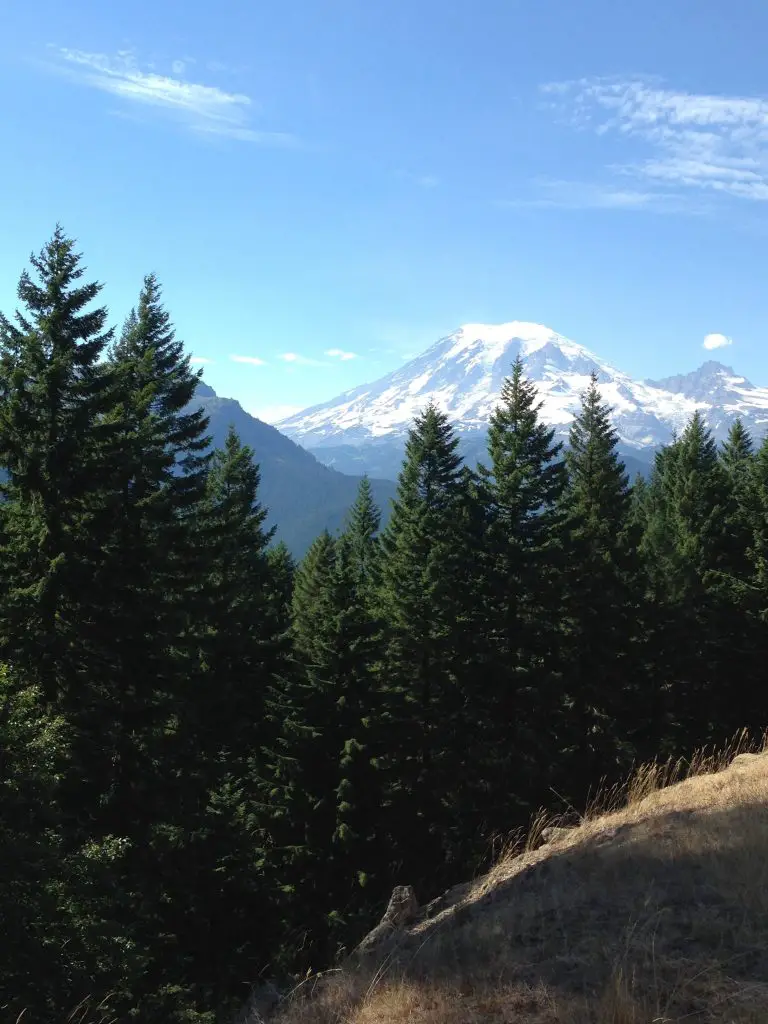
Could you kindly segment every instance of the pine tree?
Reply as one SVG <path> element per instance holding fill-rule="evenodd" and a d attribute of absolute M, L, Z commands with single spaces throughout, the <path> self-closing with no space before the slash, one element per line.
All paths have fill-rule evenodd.
<path fill-rule="evenodd" d="M 564 615 L 561 645 L 567 698 L 563 740 L 566 750 L 563 785 L 574 798 L 583 801 L 590 787 L 597 785 L 603 776 L 618 777 L 633 753 L 625 744 L 628 726 L 638 727 L 641 710 L 656 707 L 655 695 L 647 681 L 641 693 L 637 676 L 641 607 L 641 588 L 634 556 L 637 538 L 631 536 L 631 494 L 625 469 L 617 450 L 617 435 L 610 422 L 610 409 L 602 402 L 594 373 L 570 432 L 566 463 L 569 477 L 561 502 L 566 539 L 567 568 L 563 578 Z"/>
<path fill-rule="evenodd" d="M 751 529 L 751 541 L 748 550 L 750 565 L 749 581 L 745 588 L 744 603 L 748 605 L 758 621 L 764 624 L 768 622 L 768 438 L 764 438 L 756 453 L 751 466 L 748 494 L 748 517 Z"/>
<path fill-rule="evenodd" d="M 273 590 L 273 600 L 276 613 L 286 629 L 288 629 L 296 568 L 296 563 L 284 541 L 269 548 L 267 555 L 269 566 L 269 577 Z"/>
<path fill-rule="evenodd" d="M 375 502 L 369 478 L 365 474 L 361 480 L 355 502 L 350 511 L 345 531 L 348 542 L 350 558 L 354 564 L 361 588 L 369 594 L 374 589 L 378 578 L 380 555 L 379 533 L 381 522 L 381 514 Z"/>
<path fill-rule="evenodd" d="M 383 536 L 378 608 L 386 629 L 387 647 L 381 677 L 388 704 L 390 747 L 387 757 L 390 793 L 387 809 L 395 870 L 429 890 L 445 881 L 450 885 L 458 861 L 478 840 L 472 788 L 471 727 L 474 719 L 470 678 L 465 668 L 471 660 L 461 644 L 472 609 L 473 554 L 466 546 L 467 481 L 458 452 L 458 441 L 445 415 L 432 406 L 417 418 L 409 435 L 392 514 Z"/>
<path fill-rule="evenodd" d="M 88 620 L 112 499 L 102 483 L 111 479 L 114 429 L 107 415 L 115 405 L 115 373 L 100 360 L 112 334 L 105 327 L 108 313 L 104 307 L 88 309 L 101 290 L 99 283 L 79 284 L 85 270 L 71 240 L 58 227 L 49 243 L 31 261 L 33 275 L 23 271 L 17 293 L 23 307 L 12 320 L 0 313 L 0 465 L 8 476 L 2 487 L 3 592 L 0 598 L 0 649 L 34 681 L 39 681 L 46 700 L 76 699 L 87 655 L 82 650 L 81 623 Z"/>
<path fill-rule="evenodd" d="M 496 825 L 514 820 L 530 802 L 544 799 L 543 785 L 549 758 L 543 746 L 552 728 L 557 699 L 556 674 L 549 654 L 553 632 L 558 624 L 562 538 L 559 505 L 565 483 L 565 470 L 554 431 L 539 420 L 541 405 L 534 385 L 524 377 L 522 360 L 518 357 L 501 390 L 499 404 L 491 416 L 488 438 L 489 467 L 480 466 L 487 516 L 484 544 L 480 547 L 485 564 L 484 630 L 489 662 L 484 676 L 490 690 L 484 729 L 493 763 L 487 765 L 486 776 L 496 779 Z"/>
<path fill-rule="evenodd" d="M 95 651 L 107 641 L 101 660 L 112 665 L 109 686 L 96 693 L 88 718 L 80 720 L 80 728 L 99 734 L 101 742 L 89 746 L 100 753 L 104 763 L 89 762 L 86 773 L 107 793 L 108 828 L 133 823 L 139 830 L 133 839 L 142 846 L 147 841 L 146 828 L 155 815 L 163 815 L 162 801 L 176 802 L 167 791 L 172 775 L 167 732 L 180 704 L 194 653 L 188 623 L 201 566 L 194 514 L 204 498 L 208 458 L 207 420 L 201 410 L 190 409 L 199 378 L 190 365 L 161 300 L 161 289 L 154 275 L 146 276 L 136 309 L 129 315 L 119 340 L 109 354 L 109 364 L 117 381 L 120 403 L 111 413 L 116 453 L 109 479 L 116 497 L 104 561 L 96 581 L 99 612 L 81 624 L 81 631 Z"/>
<path fill-rule="evenodd" d="M 295 644 L 304 656 L 310 656 L 314 639 L 313 629 L 316 612 L 322 601 L 326 599 L 327 581 L 330 577 L 335 558 L 336 550 L 335 542 L 328 531 L 324 530 L 311 545 L 295 572 L 293 584 L 292 617 L 292 632 Z"/>
<path fill-rule="evenodd" d="M 266 697 L 286 661 L 285 621 L 276 598 L 267 551 L 274 531 L 265 527 L 267 512 L 258 498 L 260 474 L 251 451 L 230 428 L 223 449 L 215 451 L 210 465 L 205 499 L 198 512 L 200 535 L 206 539 L 207 555 L 196 633 L 201 662 L 190 680 L 190 691 L 179 719 L 185 807 L 179 821 L 184 836 L 192 836 L 174 858 L 176 876 L 186 896 L 178 901 L 174 927 L 188 951 L 186 975 L 195 979 L 199 1000 L 209 1006 L 228 1007 L 246 978 L 255 978 L 270 958 L 274 922 L 271 917 L 270 890 L 262 875 L 263 853 L 259 807 L 264 769 L 260 752 L 265 740 Z M 254 936 L 253 921 L 260 920 L 262 931 Z"/>
<path fill-rule="evenodd" d="M 748 576 L 750 569 L 748 553 L 752 534 L 749 513 L 751 482 L 753 478 L 754 450 L 752 439 L 741 420 L 737 419 L 732 426 L 720 455 L 720 463 L 724 470 L 726 490 L 726 521 L 724 525 L 726 547 L 721 571 L 725 578 L 720 581 L 711 579 L 710 583 L 716 587 L 720 584 L 725 594 L 730 592 L 738 604 L 739 598 L 732 590 L 732 580 L 742 580 Z"/>
<path fill-rule="evenodd" d="M 764 705 L 758 694 L 767 650 L 764 627 L 759 620 L 754 583 L 753 549 L 756 524 L 760 530 L 759 491 L 755 489 L 757 461 L 751 436 L 739 419 L 732 426 L 720 454 L 720 464 L 724 472 L 725 492 L 725 514 L 721 524 L 722 542 L 719 546 L 718 565 L 704 574 L 704 583 L 714 603 L 713 622 L 718 640 L 718 653 L 721 664 L 719 688 L 723 688 L 715 710 L 721 735 L 747 728 L 757 735 L 763 731 Z"/>
<path fill-rule="evenodd" d="M 62 1006 L 74 1008 L 88 997 L 104 1003 L 104 1012 L 124 1003 L 145 969 L 143 950 L 137 950 L 129 934 L 114 923 L 123 904 L 123 893 L 115 885 L 115 865 L 121 860 L 125 845 L 115 837 L 76 843 L 59 803 L 60 783 L 68 768 L 70 731 L 65 720 L 47 708 L 38 687 L 25 685 L 15 671 L 0 665 L 0 856 L 4 868 L 0 880 L 0 918 L 3 922 L 5 941 L 0 967 L 0 988 L 4 1010 L 13 1018 L 55 1019 Z"/>
<path fill-rule="evenodd" d="M 201 512 L 210 546 L 205 584 L 205 634 L 202 641 L 205 670 L 213 684 L 206 695 L 211 704 L 198 706 L 200 718 L 194 729 L 212 738 L 212 756 L 220 747 L 227 747 L 238 758 L 247 757 L 253 749 L 253 731 L 262 717 L 264 693 L 280 663 L 284 649 L 277 637 L 282 625 L 272 597 L 271 570 L 267 550 L 275 530 L 265 528 L 267 511 L 258 500 L 260 473 L 253 460 L 253 451 L 241 443 L 234 429 L 230 428 L 223 449 L 215 451 L 208 478 L 206 499 Z M 198 740 L 194 742 L 203 757 Z M 241 737 L 233 730 L 244 730 Z"/>
<path fill-rule="evenodd" d="M 354 933 L 355 923 L 382 896 L 375 883 L 382 845 L 376 842 L 381 803 L 375 760 L 377 748 L 377 698 L 372 663 L 377 644 L 374 625 L 368 615 L 352 541 L 346 536 L 335 542 L 324 532 L 312 546 L 296 573 L 293 632 L 296 665 L 276 686 L 271 707 L 281 729 L 270 753 L 268 803 L 271 848 L 267 869 L 283 886 L 283 911 L 288 935 L 303 949 L 301 967 L 328 963 L 338 945 Z M 295 937 L 306 929 L 309 935 L 301 942 Z"/>
<path fill-rule="evenodd" d="M 64 723 L 44 710 L 38 689 L 16 685 L 5 665 L 0 671 L 0 855 L 4 867 L 0 881 L 0 913 L 3 923 L 5 942 L 0 971 L 0 988 L 4 1005 L 13 1018 L 24 1011 L 52 1009 L 51 1000 L 68 994 L 57 961 L 59 952 L 50 940 L 52 931 L 61 941 L 65 938 L 54 886 L 61 881 L 60 859 L 63 844 L 56 830 L 60 824 L 57 813 L 58 780 L 65 763 Z"/>
<path fill-rule="evenodd" d="M 739 549 L 747 543 L 740 508 L 742 461 L 748 456 L 741 427 L 734 430 L 721 459 L 713 437 L 700 414 L 695 414 L 679 439 L 658 456 L 649 494 L 650 510 L 644 545 L 655 597 L 664 608 L 668 624 L 666 636 L 659 640 L 666 653 L 667 674 L 672 684 L 672 715 L 677 735 L 689 746 L 723 741 L 746 724 L 742 719 L 747 712 L 736 681 L 743 673 L 738 663 L 742 656 L 749 660 L 747 641 L 740 624 L 743 618 L 733 597 L 733 583 L 744 569 Z"/>

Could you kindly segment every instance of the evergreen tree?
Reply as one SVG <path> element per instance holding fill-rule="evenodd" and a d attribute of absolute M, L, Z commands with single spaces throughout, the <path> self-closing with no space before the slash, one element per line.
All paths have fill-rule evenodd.
<path fill-rule="evenodd" d="M 768 437 L 763 440 L 752 461 L 748 491 L 748 515 L 751 531 L 751 540 L 748 552 L 750 563 L 749 581 L 742 591 L 742 598 L 758 621 L 764 624 L 768 622 Z"/>
<path fill-rule="evenodd" d="M 88 656 L 83 650 L 82 623 L 89 620 L 106 527 L 112 510 L 110 493 L 104 493 L 103 482 L 111 479 L 114 431 L 107 415 L 115 405 L 115 375 L 100 359 L 112 335 L 106 328 L 107 310 L 89 307 L 102 288 L 98 283 L 80 284 L 84 269 L 72 242 L 58 227 L 49 243 L 31 261 L 33 274 L 22 272 L 17 292 L 22 307 L 12 320 L 0 313 L 0 465 L 6 474 L 1 511 L 4 572 L 0 606 L 0 649 L 34 681 L 40 681 L 45 700 L 77 699 Z"/>
<path fill-rule="evenodd" d="M 545 795 L 544 780 L 549 759 L 545 749 L 557 710 L 556 674 L 550 653 L 553 632 L 559 623 L 561 553 L 562 547 L 560 501 L 565 483 L 565 470 L 554 431 L 539 420 L 541 406 L 534 385 L 524 377 L 522 360 L 518 357 L 501 390 L 499 402 L 491 417 L 488 435 L 489 467 L 480 466 L 487 517 L 485 540 L 480 549 L 485 565 L 484 633 L 488 651 L 488 667 L 483 674 L 490 691 L 483 732 L 489 741 L 487 748 L 497 763 L 487 765 L 486 776 L 496 779 L 496 806 L 494 812 L 497 826 L 521 814 L 520 800 L 530 813 L 530 800 L 537 807 Z"/>
<path fill-rule="evenodd" d="M 336 543 L 328 531 L 324 530 L 311 545 L 295 572 L 293 583 L 292 616 L 292 633 L 296 648 L 305 656 L 310 656 L 314 639 L 313 629 L 316 611 L 327 596 L 327 582 L 330 577 L 336 554 Z"/>
<path fill-rule="evenodd" d="M 296 563 L 284 541 L 280 541 L 277 545 L 271 546 L 267 552 L 267 558 L 269 566 L 269 576 L 273 589 L 273 599 L 276 613 L 286 629 L 288 628 L 296 568 Z"/>
<path fill-rule="evenodd" d="M 564 773 L 563 786 L 580 802 L 604 775 L 615 779 L 634 752 L 624 747 L 627 734 L 633 725 L 641 734 L 655 728 L 642 719 L 655 716 L 656 698 L 648 682 L 640 691 L 637 670 L 640 663 L 638 644 L 641 627 L 642 593 L 634 553 L 638 539 L 631 534 L 631 494 L 625 469 L 617 451 L 617 435 L 610 422 L 610 409 L 602 402 L 594 373 L 570 432 L 566 463 L 569 477 L 560 505 L 565 527 L 567 568 L 563 578 L 564 613 L 561 646 L 564 667 L 566 700 L 563 741 L 567 752 L 561 766 Z"/>
<path fill-rule="evenodd" d="M 361 588 L 370 594 L 375 586 L 378 578 L 380 555 L 379 533 L 381 522 L 381 514 L 375 502 L 369 479 L 365 474 L 360 483 L 356 500 L 350 511 L 345 533 L 348 543 L 350 557 L 354 565 Z"/>
<path fill-rule="evenodd" d="M 749 444 L 740 425 L 733 429 L 722 456 L 701 415 L 695 414 L 679 439 L 658 456 L 650 488 L 650 511 L 644 546 L 656 600 L 664 607 L 669 628 L 660 643 L 666 651 L 667 674 L 672 683 L 672 715 L 677 735 L 687 744 L 697 745 L 722 741 L 749 723 L 748 679 L 744 678 L 745 666 L 750 663 L 752 642 L 744 633 L 744 620 L 734 586 L 746 570 L 743 550 L 748 541 L 744 503 L 749 461 Z"/>
<path fill-rule="evenodd" d="M 108 638 L 103 660 L 113 665 L 109 686 L 97 696 L 89 721 L 79 725 L 99 734 L 103 764 L 89 764 L 86 773 L 109 793 L 110 825 L 133 822 L 139 830 L 135 841 L 146 843 L 146 823 L 164 812 L 159 804 L 170 799 L 167 786 L 172 776 L 167 734 L 184 694 L 196 645 L 189 637 L 189 620 L 202 564 L 194 515 L 204 499 L 208 458 L 207 420 L 201 409 L 190 409 L 199 378 L 190 365 L 161 300 L 161 289 L 154 275 L 146 276 L 136 309 L 129 315 L 119 340 L 110 353 L 110 365 L 119 384 L 120 405 L 111 413 L 118 453 L 109 475 L 116 499 L 104 563 L 97 579 L 100 612 L 80 626 L 94 648 Z"/>
<path fill-rule="evenodd" d="M 390 747 L 387 758 L 390 794 L 386 807 L 394 869 L 429 890 L 447 880 L 449 884 L 457 867 L 451 862 L 478 843 L 472 788 L 471 724 L 474 720 L 470 679 L 465 668 L 471 660 L 460 641 L 467 637 L 466 621 L 472 616 L 473 553 L 466 546 L 467 481 L 457 449 L 459 443 L 445 415 L 432 406 L 417 418 L 409 434 L 393 512 L 383 535 L 378 608 L 386 629 L 387 647 L 381 677 L 388 704 Z"/>
<path fill-rule="evenodd" d="M 200 718 L 193 728 L 196 748 L 204 761 L 226 747 L 240 762 L 252 753 L 254 730 L 262 718 L 264 694 L 281 662 L 284 649 L 277 636 L 285 624 L 274 604 L 268 547 L 275 530 L 265 528 L 267 511 L 258 500 L 260 474 L 251 449 L 243 445 L 231 427 L 222 450 L 215 451 L 207 483 L 207 493 L 202 515 L 210 547 L 205 585 L 205 632 L 202 644 L 206 673 L 212 684 L 207 690 L 207 702 L 198 707 Z M 206 753 L 200 749 L 198 731 L 211 738 L 214 747 Z"/>
<path fill-rule="evenodd" d="M 52 1010 L 51 999 L 68 995 L 57 961 L 59 950 L 54 943 L 65 938 L 54 886 L 61 881 L 60 857 L 63 845 L 56 829 L 60 824 L 57 814 L 58 778 L 63 769 L 66 755 L 62 722 L 43 709 L 39 691 L 34 688 L 16 686 L 5 665 L 0 671 L 0 854 L 4 868 L 0 880 L 0 910 L 4 931 L 4 954 L 0 963 L 0 1001 L 14 1018 L 23 1011 Z"/>
<path fill-rule="evenodd" d="M 381 802 L 376 766 L 378 710 L 372 664 L 377 645 L 375 629 L 367 611 L 351 540 L 345 536 L 335 543 L 326 532 L 313 544 L 296 573 L 293 631 L 296 662 L 293 673 L 286 675 L 274 690 L 272 709 L 281 729 L 270 756 L 268 802 L 271 847 L 267 869 L 283 886 L 283 910 L 289 945 L 302 947 L 294 966 L 325 964 L 354 929 L 356 920 L 382 898 L 376 875 L 382 845 L 376 841 Z M 298 938 L 306 929 L 308 935 L 303 941 Z"/>
<path fill-rule="evenodd" d="M 264 881 L 259 807 L 263 773 L 260 750 L 265 741 L 265 700 L 286 659 L 285 620 L 276 598 L 267 551 L 274 531 L 265 527 L 267 512 L 258 499 L 260 475 L 250 450 L 230 428 L 223 449 L 214 452 L 209 471 L 205 499 L 199 511 L 200 532 L 208 545 L 196 633 L 202 662 L 190 680 L 191 691 L 179 718 L 184 810 L 180 823 L 183 835 L 192 837 L 174 857 L 175 872 L 186 898 L 179 903 L 175 929 L 189 951 L 184 973 L 195 980 L 201 1004 L 224 1008 L 243 997 L 244 980 L 256 977 L 269 960 L 274 922 L 270 916 L 269 887 Z M 253 921 L 260 921 L 260 933 L 254 936 Z"/>
<path fill-rule="evenodd" d="M 138 948 L 151 951 L 142 981 L 144 991 L 158 993 L 183 975 L 182 960 L 171 971 L 166 957 L 178 939 L 173 917 L 189 900 L 171 866 L 181 842 L 183 809 L 193 796 L 192 778 L 182 778 L 183 752 L 179 713 L 195 707 L 197 696 L 191 684 L 198 655 L 194 627 L 199 615 L 198 591 L 202 567 L 196 513 L 204 497 L 208 457 L 207 421 L 201 410 L 189 410 L 198 382 L 162 304 L 159 284 L 149 275 L 106 365 L 114 383 L 114 405 L 102 417 L 111 439 L 112 457 L 102 474 L 109 500 L 105 505 L 99 564 L 91 585 L 91 612 L 77 623 L 82 644 L 89 656 L 83 684 L 65 709 L 74 729 L 72 752 L 74 784 L 67 788 L 66 802 L 74 815 L 87 810 L 95 836 L 122 835 L 127 844 L 114 885 L 124 894 L 120 925 Z M 169 991 L 163 1012 L 187 999 L 179 990 Z M 102 498 L 95 487 L 86 498 L 95 509 Z M 148 1014 L 151 1006 L 135 997 Z"/>
<path fill-rule="evenodd" d="M 88 997 L 113 1007 L 128 997 L 144 966 L 142 953 L 114 920 L 123 895 L 115 886 L 115 863 L 120 861 L 125 846 L 116 837 L 74 843 L 59 803 L 60 782 L 68 767 L 70 731 L 64 719 L 48 710 L 37 687 L 24 685 L 10 668 L 0 665 L 0 856 L 4 868 L 0 877 L 0 910 L 5 940 L 0 966 L 0 1003 L 11 1018 L 55 1019 L 64 1007 L 74 1008 Z"/>
<path fill-rule="evenodd" d="M 753 476 L 754 450 L 752 439 L 741 420 L 737 419 L 732 426 L 720 455 L 720 463 L 724 470 L 726 493 L 725 547 L 722 570 L 725 578 L 709 580 L 713 585 L 722 587 L 724 594 L 730 593 L 738 605 L 740 595 L 732 590 L 732 580 L 744 580 L 750 573 L 750 562 L 748 554 L 752 536 L 749 509 Z"/>

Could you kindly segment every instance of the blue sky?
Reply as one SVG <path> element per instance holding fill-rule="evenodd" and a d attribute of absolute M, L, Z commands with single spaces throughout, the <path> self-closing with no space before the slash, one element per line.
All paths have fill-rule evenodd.
<path fill-rule="evenodd" d="M 714 353 L 759 383 L 768 384 L 768 80 L 765 67 L 768 7 L 760 0 L 650 0 L 629 5 L 611 0 L 295 0 L 284 4 L 236 0 L 134 0 L 124 3 L 5 0 L 0 11 L 0 110 L 4 142 L 0 170 L 0 308 L 11 311 L 19 271 L 59 221 L 75 236 L 118 324 L 134 301 L 144 272 L 157 272 L 177 328 L 215 389 L 270 419 L 381 375 L 463 322 L 532 320 L 549 325 L 637 376 L 657 377 L 694 368 L 707 356 L 704 337 L 719 333 L 733 344 Z"/>

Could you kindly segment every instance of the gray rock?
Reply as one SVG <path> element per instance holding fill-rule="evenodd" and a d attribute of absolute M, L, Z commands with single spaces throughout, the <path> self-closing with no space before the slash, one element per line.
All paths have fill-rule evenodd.
<path fill-rule="evenodd" d="M 409 886 L 398 886 L 394 888 L 385 912 L 380 922 L 362 941 L 355 950 L 353 955 L 359 956 L 380 950 L 383 946 L 395 941 L 406 925 L 415 919 L 419 911 L 419 906 L 413 888 Z"/>

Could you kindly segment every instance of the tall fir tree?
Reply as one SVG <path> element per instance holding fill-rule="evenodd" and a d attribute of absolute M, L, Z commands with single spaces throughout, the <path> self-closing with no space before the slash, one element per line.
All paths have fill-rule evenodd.
<path fill-rule="evenodd" d="M 733 428 L 721 454 L 702 417 L 696 412 L 680 438 L 658 456 L 649 491 L 649 517 L 644 544 L 655 600 L 666 610 L 668 633 L 659 645 L 665 648 L 672 695 L 673 735 L 691 745 L 723 741 L 739 728 L 754 724 L 749 667 L 754 661 L 757 638 L 743 613 L 741 580 L 750 567 L 743 556 L 749 541 L 748 513 L 751 443 L 739 424 Z"/>
<path fill-rule="evenodd" d="M 110 480 L 117 498 L 105 560 L 97 582 L 100 613 L 81 626 L 95 648 L 101 637 L 109 637 L 105 658 L 112 661 L 114 678 L 94 708 L 92 728 L 102 733 L 101 747 L 109 763 L 90 766 L 89 775 L 102 781 L 114 822 L 136 823 L 141 844 L 147 839 L 142 830 L 160 801 L 170 799 L 166 786 L 173 774 L 169 766 L 168 728 L 185 696 L 183 691 L 194 653 L 188 622 L 201 566 L 194 515 L 205 495 L 209 441 L 205 414 L 190 407 L 199 380 L 163 306 L 160 286 L 153 275 L 146 276 L 136 309 L 130 315 L 108 361 L 119 384 L 120 403 L 111 415 L 119 454 L 111 468 Z"/>
<path fill-rule="evenodd" d="M 369 615 L 351 539 L 345 536 L 335 542 L 326 532 L 317 539 L 296 572 L 293 612 L 294 670 L 280 681 L 273 694 L 272 711 L 281 726 L 269 757 L 267 805 L 271 846 L 267 861 L 269 871 L 282 885 L 284 924 L 290 943 L 301 949 L 293 966 L 316 966 L 332 959 L 338 945 L 382 898 L 378 870 L 382 848 L 376 828 L 382 803 L 375 757 L 381 743 L 376 731 L 379 721 L 373 662 L 377 641 L 375 627 Z"/>
<path fill-rule="evenodd" d="M 201 662 L 189 680 L 189 693 L 178 719 L 182 751 L 180 765 L 186 804 L 180 823 L 183 835 L 190 835 L 192 841 L 179 847 L 174 871 L 187 895 L 179 904 L 175 930 L 187 952 L 186 974 L 195 978 L 199 1001 L 210 1006 L 228 1007 L 248 977 L 255 978 L 269 961 L 274 921 L 270 915 L 270 886 L 263 876 L 264 853 L 259 809 L 263 775 L 261 748 L 265 742 L 266 695 L 287 661 L 286 617 L 277 597 L 267 550 L 275 530 L 266 528 L 267 511 L 259 500 L 260 473 L 252 452 L 230 428 L 223 449 L 214 452 L 209 471 L 205 498 L 198 512 L 199 530 L 207 548 L 196 633 Z M 258 936 L 253 934 L 253 920 L 262 922 Z"/>
<path fill-rule="evenodd" d="M 349 549 L 349 555 L 354 565 L 361 589 L 370 594 L 376 586 L 380 564 L 380 549 L 379 532 L 381 524 L 381 513 L 375 502 L 369 478 L 365 474 L 361 480 L 355 502 L 350 511 L 345 531 Z"/>
<path fill-rule="evenodd" d="M 484 563 L 484 629 L 488 663 L 483 679 L 488 690 L 484 732 L 489 740 L 487 748 L 496 763 L 487 765 L 486 775 L 496 780 L 493 816 L 498 828 L 537 807 L 546 794 L 548 756 L 544 748 L 557 715 L 559 674 L 551 656 L 552 637 L 559 623 L 562 558 L 562 519 L 559 504 L 566 481 L 561 443 L 555 442 L 555 431 L 539 420 L 541 405 L 534 385 L 524 377 L 523 362 L 518 356 L 501 390 L 499 402 L 491 417 L 488 435 L 489 467 L 480 466 L 487 517 L 485 536 L 479 552 Z"/>
<path fill-rule="evenodd" d="M 102 288 L 98 283 L 80 284 L 84 269 L 73 242 L 58 226 L 49 243 L 31 261 L 32 272 L 23 271 L 17 290 L 22 308 L 12 320 L 0 313 L 0 466 L 6 473 L 0 509 L 4 568 L 0 608 L 0 651 L 39 684 L 47 702 L 77 701 L 88 658 L 82 643 L 82 623 L 90 619 L 92 597 L 113 506 L 109 485 L 114 458 L 113 427 L 107 415 L 115 406 L 115 374 L 101 359 L 113 333 L 106 328 L 107 311 L 104 307 L 90 308 Z"/>
<path fill-rule="evenodd" d="M 737 419 L 730 429 L 720 454 L 720 463 L 724 471 L 726 495 L 725 549 L 723 553 L 723 589 L 727 592 L 729 588 L 728 577 L 742 580 L 749 574 L 750 564 L 748 553 L 752 535 L 749 510 L 755 451 L 752 439 L 741 420 Z M 738 594 L 731 591 L 738 604 Z"/>
<path fill-rule="evenodd" d="M 564 605 L 561 642 L 566 700 L 563 724 L 562 784 L 580 802 L 605 776 L 615 780 L 635 752 L 626 742 L 630 723 L 641 734 L 655 731 L 656 726 L 642 718 L 654 718 L 657 701 L 652 682 L 645 680 L 642 692 L 638 675 L 642 621 L 642 588 L 634 553 L 638 542 L 631 529 L 631 494 L 625 469 L 617 449 L 618 437 L 610 421 L 610 410 L 602 401 L 594 372 L 571 430 L 566 458 L 568 481 L 559 506 L 564 522 L 567 567 L 562 578 Z"/>
<path fill-rule="evenodd" d="M 748 515 L 751 531 L 751 537 L 748 555 L 750 562 L 749 580 L 745 588 L 749 596 L 744 598 L 756 619 L 764 625 L 768 622 L 768 438 L 764 438 L 752 461 L 748 490 Z"/>
<path fill-rule="evenodd" d="M 190 849 L 182 810 L 195 799 L 194 775 L 184 778 L 182 711 L 189 716 L 199 697 L 190 682 L 196 678 L 198 597 L 206 553 L 199 543 L 197 522 L 206 487 L 209 442 L 206 415 L 192 402 L 199 380 L 163 306 L 160 286 L 152 274 L 145 278 L 136 309 L 128 317 L 118 342 L 110 349 L 107 365 L 116 383 L 116 405 L 104 416 L 113 440 L 114 458 L 104 474 L 113 498 L 100 568 L 93 585 L 94 613 L 80 622 L 80 631 L 99 666 L 71 712 L 77 735 L 72 747 L 85 785 L 74 791 L 71 800 L 96 809 L 91 822 L 99 835 L 118 834 L 127 840 L 118 882 L 124 894 L 123 929 L 147 955 L 139 985 L 147 998 L 134 997 L 143 1014 L 171 1012 L 172 1007 L 193 1007 L 196 999 L 183 956 L 171 957 L 169 950 L 178 949 L 180 909 L 190 902 L 173 864 L 180 848 Z"/>
<path fill-rule="evenodd" d="M 267 552 L 267 558 L 269 565 L 269 577 L 273 590 L 273 596 L 274 606 L 277 614 L 287 630 L 289 625 L 295 575 L 297 566 L 296 562 L 286 544 L 282 540 L 270 547 Z"/>
<path fill-rule="evenodd" d="M 390 749 L 387 756 L 390 793 L 386 809 L 394 869 L 428 890 L 452 880 L 457 872 L 456 861 L 478 841 L 472 785 L 471 735 L 474 716 L 469 652 L 461 646 L 468 636 L 467 622 L 473 615 L 474 554 L 466 544 L 467 479 L 458 450 L 458 440 L 446 416 L 431 405 L 416 420 L 410 432 L 391 517 L 381 539 L 382 555 L 378 604 L 388 640 L 381 674 L 388 706 Z"/>

